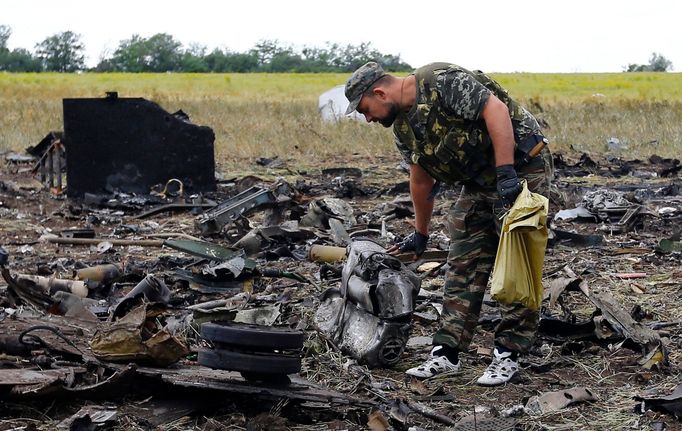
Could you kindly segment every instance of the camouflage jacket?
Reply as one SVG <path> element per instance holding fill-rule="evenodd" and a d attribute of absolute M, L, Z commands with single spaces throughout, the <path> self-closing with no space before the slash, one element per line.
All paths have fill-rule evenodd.
<path fill-rule="evenodd" d="M 484 121 L 480 116 L 489 96 L 493 94 L 506 104 L 509 110 L 517 145 L 531 135 L 540 131 L 537 121 L 528 111 L 515 102 L 499 84 L 480 71 L 472 72 L 453 64 L 441 63 L 432 63 L 416 70 L 417 96 L 415 104 L 409 113 L 399 115 L 394 123 L 394 132 L 396 144 L 403 155 L 410 163 L 418 164 L 435 179 L 448 184 L 463 183 L 475 183 L 488 187 L 494 185 L 496 180 L 493 146 Z"/>

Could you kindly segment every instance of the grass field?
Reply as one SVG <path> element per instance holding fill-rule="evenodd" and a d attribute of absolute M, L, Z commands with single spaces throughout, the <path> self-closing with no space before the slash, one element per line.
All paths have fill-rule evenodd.
<path fill-rule="evenodd" d="M 170 112 L 180 109 L 188 113 L 194 123 L 212 127 L 216 135 L 216 154 L 219 162 L 229 167 L 242 164 L 256 157 L 280 157 L 302 165 L 315 164 L 353 154 L 371 163 L 378 156 L 398 157 L 393 145 L 391 131 L 378 125 L 368 125 L 353 121 L 325 124 L 318 119 L 317 102 L 319 94 L 336 85 L 344 83 L 348 75 L 342 74 L 0 74 L 0 148 L 18 151 L 36 143 L 50 130 L 62 130 L 62 97 L 101 97 L 107 91 L 118 91 L 121 97 L 144 97 L 154 101 Z M 682 148 L 682 73 L 544 74 L 494 74 L 493 76 L 518 100 L 550 125 L 545 131 L 555 149 L 565 152 L 578 151 L 605 153 L 608 137 L 618 138 L 626 147 L 620 155 L 643 157 L 653 154 L 678 158 Z"/>

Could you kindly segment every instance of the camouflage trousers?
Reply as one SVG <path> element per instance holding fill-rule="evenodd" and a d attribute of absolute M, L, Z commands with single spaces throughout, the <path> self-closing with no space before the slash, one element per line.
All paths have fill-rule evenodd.
<path fill-rule="evenodd" d="M 434 336 L 433 343 L 447 345 L 462 351 L 468 348 L 477 325 L 485 291 L 492 271 L 498 245 L 501 222 L 499 217 L 504 209 L 498 209 L 498 195 L 496 189 L 488 189 L 477 186 L 464 185 L 458 199 L 450 208 L 447 219 L 450 236 L 450 246 L 448 258 L 449 268 L 446 275 L 441 328 Z M 517 352 L 524 353 L 532 346 L 537 329 L 539 316 L 538 312 L 527 308 L 518 302 L 507 305 L 500 304 L 502 319 L 495 329 L 495 344 Z M 546 148 L 543 153 L 517 172 L 520 178 L 526 179 L 530 190 L 548 197 L 552 175 L 552 164 L 550 151 Z"/>

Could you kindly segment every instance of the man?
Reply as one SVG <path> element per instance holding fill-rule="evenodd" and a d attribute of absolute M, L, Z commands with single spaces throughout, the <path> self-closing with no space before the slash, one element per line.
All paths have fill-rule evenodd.
<path fill-rule="evenodd" d="M 549 196 L 549 180 L 551 173 L 551 155 L 546 147 L 538 157 L 533 157 L 529 149 L 543 147 L 546 142 L 534 117 L 514 101 L 500 85 L 480 71 L 472 72 L 453 64 L 435 63 L 424 66 L 405 78 L 387 75 L 377 63 L 369 62 L 354 72 L 346 84 L 345 93 L 350 103 L 347 113 L 357 110 L 369 122 L 377 122 L 386 127 L 393 126 L 396 145 L 410 165 L 410 191 L 415 213 L 415 231 L 388 251 L 392 253 L 412 251 L 418 256 L 426 249 L 429 236 L 429 224 L 439 183 L 463 185 L 460 196 L 450 209 L 447 220 L 450 233 L 449 268 L 446 275 L 441 329 L 435 334 L 430 356 L 422 365 L 406 370 L 407 375 L 426 379 L 439 373 L 459 371 L 461 364 L 459 353 L 467 350 L 472 338 L 495 257 L 499 238 L 500 217 L 522 190 L 520 179 L 525 179 L 531 191 Z M 518 370 L 518 356 L 528 351 L 534 340 L 538 322 L 538 312 L 516 304 L 500 304 L 502 319 L 495 331 L 495 347 L 492 363 L 478 380 L 481 385 L 493 386 L 507 383 Z"/>

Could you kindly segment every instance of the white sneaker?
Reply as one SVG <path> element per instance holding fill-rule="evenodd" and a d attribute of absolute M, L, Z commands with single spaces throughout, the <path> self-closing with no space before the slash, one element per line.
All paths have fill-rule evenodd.
<path fill-rule="evenodd" d="M 494 350 L 493 360 L 481 377 L 477 381 L 478 384 L 484 386 L 494 386 L 501 385 L 508 382 L 518 370 L 519 368 L 517 360 L 511 358 L 512 352 L 499 352 L 496 347 Z"/>
<path fill-rule="evenodd" d="M 422 365 L 408 369 L 405 374 L 419 378 L 429 378 L 441 373 L 452 372 L 457 372 L 460 368 L 461 360 L 459 360 L 454 365 L 447 357 L 434 355 L 438 350 L 442 349 L 442 346 L 435 346 L 431 351 L 429 359 L 425 361 Z"/>

